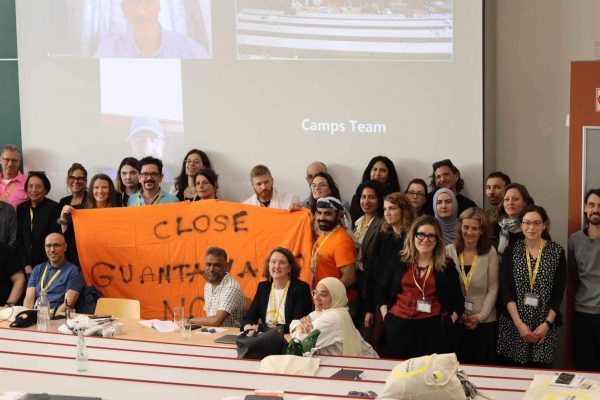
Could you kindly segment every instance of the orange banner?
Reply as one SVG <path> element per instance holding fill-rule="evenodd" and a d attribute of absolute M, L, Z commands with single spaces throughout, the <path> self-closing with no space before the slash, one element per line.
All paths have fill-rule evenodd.
<path fill-rule="evenodd" d="M 73 212 L 76 241 L 81 265 L 86 283 L 94 286 L 107 297 L 138 299 L 141 303 L 142 318 L 171 319 L 173 306 L 185 306 L 186 315 L 204 316 L 204 255 L 207 247 L 216 246 L 225 249 L 229 258 L 231 276 L 238 280 L 249 304 L 263 275 L 265 260 L 271 250 L 279 246 L 288 248 L 294 253 L 301 268 L 301 279 L 310 282 L 310 258 L 312 242 L 309 212 L 305 210 L 294 212 L 245 205 L 217 200 L 205 200 L 197 202 L 122 208 L 79 210 Z"/>

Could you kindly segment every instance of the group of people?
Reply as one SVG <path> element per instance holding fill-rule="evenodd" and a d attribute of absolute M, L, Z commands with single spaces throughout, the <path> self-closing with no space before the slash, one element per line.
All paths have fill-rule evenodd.
<path fill-rule="evenodd" d="M 254 166 L 249 174 L 254 192 L 244 204 L 295 211 L 304 207 L 311 210 L 314 244 L 310 260 L 311 283 L 298 279 L 300 268 L 290 250 L 276 247 L 266 258 L 264 278 L 247 310 L 238 282 L 227 273 L 227 255 L 223 249 L 212 247 L 206 253 L 205 317 L 193 319 L 202 325 L 235 326 L 247 330 L 279 324 L 299 338 L 318 328 L 321 332 L 315 348 L 318 353 L 405 358 L 438 352 L 455 351 L 461 362 L 550 368 L 558 347 L 558 328 L 565 320 L 560 311 L 567 275 L 567 262 L 564 249 L 550 238 L 550 220 L 544 208 L 536 204 L 524 185 L 513 182 L 501 171 L 487 176 L 485 192 L 489 205 L 485 211 L 461 193 L 465 185 L 456 166 L 448 159 L 433 163 L 429 184 L 419 177 L 410 181 L 402 193 L 394 163 L 385 156 L 376 156 L 369 163 L 350 203 L 341 198 L 338 186 L 324 163 L 316 161 L 307 166 L 306 179 L 311 194 L 305 199 L 275 190 L 270 170 L 265 165 Z M 73 209 L 148 205 L 181 201 L 198 201 L 218 198 L 218 177 L 205 153 L 196 149 L 187 152 L 178 177 L 169 193 L 161 188 L 162 162 L 154 157 L 126 158 L 120 164 L 115 184 L 104 174 L 93 175 L 87 187 L 87 170 L 79 163 L 68 169 L 67 182 L 71 195 L 56 203 L 47 197 L 51 184 L 43 172 L 33 170 L 26 176 L 19 172 L 20 150 L 11 145 L 2 148 L 2 181 L 0 185 L 0 236 L 3 257 L 0 305 L 20 302 L 26 285 L 25 305 L 30 305 L 40 289 L 61 285 L 63 298 L 49 300 L 57 307 L 74 301 L 73 292 L 81 289 L 81 281 L 59 273 L 62 263 L 79 265 L 70 214 Z M 574 318 L 574 356 L 577 369 L 599 370 L 600 340 L 600 189 L 591 189 L 585 197 L 586 226 L 569 238 L 570 269 L 577 281 Z"/>

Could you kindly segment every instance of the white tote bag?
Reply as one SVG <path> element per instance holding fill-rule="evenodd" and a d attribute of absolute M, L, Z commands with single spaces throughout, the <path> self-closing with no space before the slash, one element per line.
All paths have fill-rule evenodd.
<path fill-rule="evenodd" d="M 457 373 L 459 364 L 455 354 L 434 354 L 410 359 L 402 362 L 393 368 L 388 377 L 386 383 L 381 399 L 422 400 L 467 400 Z"/>

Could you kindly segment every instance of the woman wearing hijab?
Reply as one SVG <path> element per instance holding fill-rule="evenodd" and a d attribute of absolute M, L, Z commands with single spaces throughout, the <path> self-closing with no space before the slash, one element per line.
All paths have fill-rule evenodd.
<path fill-rule="evenodd" d="M 320 331 L 313 351 L 321 355 L 339 355 L 378 358 L 377 354 L 369 344 L 365 342 L 355 327 L 347 307 L 348 301 L 344 284 L 337 278 L 330 277 L 320 280 L 313 292 L 313 298 L 316 310 L 300 320 L 293 320 L 290 325 L 290 331 L 293 337 L 301 340 L 314 330 Z"/>
<path fill-rule="evenodd" d="M 433 199 L 434 211 L 435 217 L 440 224 L 445 242 L 448 243 L 453 243 L 456 236 L 456 228 L 458 204 L 455 194 L 449 189 L 442 188 L 435 192 Z"/>

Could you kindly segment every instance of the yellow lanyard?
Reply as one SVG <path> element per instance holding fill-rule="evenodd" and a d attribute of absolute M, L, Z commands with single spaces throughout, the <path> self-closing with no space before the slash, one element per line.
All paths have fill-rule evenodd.
<path fill-rule="evenodd" d="M 0 196 L 0 200 L 2 201 L 6 201 L 9 198 L 10 194 L 14 188 L 16 181 L 14 180 L 7 185 L 4 193 Z"/>
<path fill-rule="evenodd" d="M 541 257 L 543 248 L 545 244 L 545 240 L 542 240 L 539 247 L 536 262 L 534 268 L 532 272 L 531 260 L 528 248 L 526 244 L 525 245 L 526 254 L 526 258 L 528 270 L 529 281 L 530 285 L 530 289 L 533 290 L 538 271 L 541 261 Z"/>
<path fill-rule="evenodd" d="M 51 278 L 46 286 L 44 284 L 45 279 L 48 267 L 48 264 L 46 264 L 41 280 L 40 284 L 41 290 L 43 290 L 47 291 L 48 289 L 57 277 L 61 272 L 63 270 L 59 269 L 58 269 Z"/>
<path fill-rule="evenodd" d="M 283 294 L 281 298 L 281 302 L 278 306 L 276 302 L 277 300 L 275 294 L 275 290 L 274 284 L 272 284 L 271 293 L 271 301 L 273 305 L 273 312 L 274 314 L 272 322 L 275 326 L 278 322 L 281 307 L 285 301 L 288 289 L 290 285 L 290 281 L 288 280 L 285 287 Z M 285 324 L 285 314 L 283 318 Z"/>
<path fill-rule="evenodd" d="M 462 278 L 465 289 L 465 295 L 466 295 L 470 286 L 473 275 L 476 268 L 478 257 L 478 255 L 475 255 L 472 261 L 471 268 L 468 274 L 465 273 L 464 254 L 465 253 L 461 253 L 460 256 L 460 266 L 461 278 Z"/>
<path fill-rule="evenodd" d="M 165 193 L 161 190 L 158 195 L 158 196 L 154 198 L 150 205 L 153 205 L 158 204 L 158 203 L 162 198 L 164 194 Z M 142 192 L 140 191 L 138 199 L 137 198 L 138 206 L 141 206 L 141 200 L 143 196 Z"/>
<path fill-rule="evenodd" d="M 314 274 L 316 270 L 318 253 L 325 243 L 330 236 L 338 230 L 341 226 L 342 225 L 338 225 L 334 230 L 325 235 L 320 237 L 314 244 L 312 253 L 311 258 L 311 272 Z M 322 241 L 318 242 L 321 238 L 322 237 L 324 237 Z"/>
<path fill-rule="evenodd" d="M 422 294 L 422 298 L 425 299 L 425 293 L 426 283 L 429 276 L 433 267 L 433 266 L 432 262 L 430 262 L 425 275 L 423 282 L 423 287 L 420 286 L 418 282 L 416 277 L 417 273 L 417 264 L 415 261 L 414 266 L 413 279 L 415 284 Z"/>
<path fill-rule="evenodd" d="M 31 206 L 29 210 L 30 218 L 30 229 L 32 233 L 33 231 L 33 224 L 34 216 L 33 209 Z"/>

